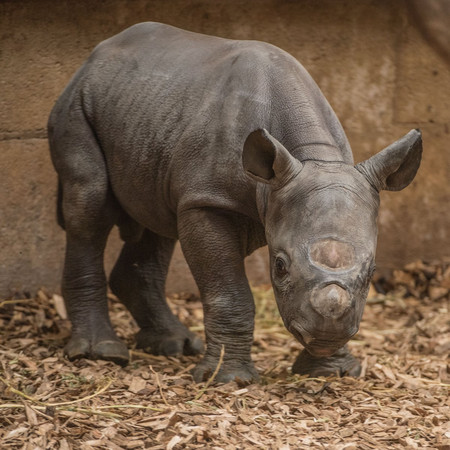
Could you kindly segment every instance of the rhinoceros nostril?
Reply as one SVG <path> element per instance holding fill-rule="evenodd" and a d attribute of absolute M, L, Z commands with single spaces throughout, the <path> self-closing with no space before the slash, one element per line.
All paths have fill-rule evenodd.
<path fill-rule="evenodd" d="M 317 288 L 312 292 L 311 301 L 312 306 L 321 316 L 328 318 L 333 318 L 335 319 L 343 315 L 343 314 L 349 307 L 351 303 L 350 296 L 346 290 L 336 284 L 330 284 L 322 288 Z"/>
<path fill-rule="evenodd" d="M 354 265 L 355 257 L 354 249 L 350 244 L 332 239 L 324 239 L 315 242 L 311 245 L 309 253 L 311 261 L 316 266 L 330 270 L 336 271 L 349 269 Z"/>

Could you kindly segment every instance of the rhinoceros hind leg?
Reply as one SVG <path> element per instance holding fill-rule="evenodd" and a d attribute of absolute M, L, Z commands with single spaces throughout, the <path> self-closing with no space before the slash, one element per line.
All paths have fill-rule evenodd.
<path fill-rule="evenodd" d="M 141 329 L 136 336 L 137 347 L 156 355 L 170 356 L 175 355 L 194 355 L 203 352 L 203 344 L 200 338 L 186 328 L 171 311 L 166 301 L 165 294 L 165 282 L 170 261 L 176 240 L 158 236 L 146 228 L 137 242 L 130 241 L 125 243 L 119 258 L 111 274 L 109 282 L 111 289 L 127 307 Z"/>
<path fill-rule="evenodd" d="M 154 333 L 153 329 L 141 329 L 136 336 L 136 340 L 137 348 L 140 348 L 149 353 L 156 355 L 170 356 L 177 355 L 184 355 L 189 356 L 196 355 L 203 352 L 204 348 L 202 340 L 183 326 L 184 327 L 172 332 L 167 332 L 162 336 Z"/>
<path fill-rule="evenodd" d="M 299 354 L 292 368 L 292 373 L 303 375 L 308 375 L 312 377 L 321 376 L 331 376 L 333 375 L 358 377 L 361 371 L 361 366 L 358 360 L 351 354 L 346 345 L 333 355 L 329 357 L 314 357 L 308 353 L 305 349 Z"/>
<path fill-rule="evenodd" d="M 100 359 L 114 362 L 122 366 L 128 365 L 129 360 L 129 354 L 126 345 L 114 336 L 108 339 L 100 340 L 96 342 L 92 342 L 88 339 L 81 337 L 73 336 L 65 347 L 64 351 L 67 357 L 71 360 L 83 358 L 96 359 Z"/>
<path fill-rule="evenodd" d="M 66 355 L 71 359 L 84 357 L 94 359 L 107 359 L 123 364 L 128 363 L 128 352 L 126 346 L 119 340 L 114 331 L 109 318 L 107 296 L 107 287 L 103 261 L 103 256 L 108 236 L 118 217 L 119 207 L 109 185 L 108 175 L 103 154 L 90 127 L 85 118 L 81 107 L 70 112 L 62 112 L 60 116 L 53 119 L 55 123 L 50 129 L 50 143 L 53 159 L 60 178 L 59 197 L 59 220 L 66 230 L 66 249 L 62 285 L 62 291 L 69 318 L 72 324 L 72 335 L 65 349 Z"/>

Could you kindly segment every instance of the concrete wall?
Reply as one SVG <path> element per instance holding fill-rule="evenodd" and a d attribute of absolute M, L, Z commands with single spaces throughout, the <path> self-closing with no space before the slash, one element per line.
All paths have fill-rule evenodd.
<path fill-rule="evenodd" d="M 0 262 L 0 296 L 7 296 L 15 292 L 32 291 L 42 285 L 58 290 L 62 266 L 64 235 L 55 224 L 55 197 L 56 179 L 48 155 L 45 126 L 50 109 L 73 73 L 98 42 L 137 22 L 150 20 L 164 22 L 194 31 L 231 38 L 265 40 L 285 49 L 301 61 L 314 77 L 339 116 L 351 142 L 356 162 L 365 159 L 416 126 L 423 130 L 425 150 L 421 169 L 414 183 L 403 192 L 383 194 L 379 225 L 378 267 L 393 268 L 418 258 L 434 260 L 450 253 L 450 162 L 448 145 L 450 120 L 450 70 L 409 21 L 404 1 L 378 0 L 343 1 L 329 0 L 111 0 L 45 1 L 3 0 L 0 4 Z M 172 268 L 167 290 L 173 291 L 194 289 L 178 249 Z M 267 281 L 267 260 L 264 250 L 251 257 L 250 270 L 252 283 Z M 119 248 L 118 238 L 113 235 L 106 258 L 109 268 Z"/>

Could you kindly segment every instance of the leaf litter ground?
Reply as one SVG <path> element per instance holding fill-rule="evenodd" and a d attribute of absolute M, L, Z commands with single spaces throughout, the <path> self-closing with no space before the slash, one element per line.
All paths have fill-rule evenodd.
<path fill-rule="evenodd" d="M 290 374 L 290 369 L 301 347 L 285 329 L 277 311 L 272 291 L 266 286 L 254 288 L 257 311 L 253 357 L 261 378 L 260 383 L 243 386 L 234 382 L 220 385 L 212 383 L 194 384 L 189 372 L 199 357 L 163 358 L 132 350 L 132 361 L 125 369 L 110 362 L 81 360 L 70 362 L 64 358 L 62 349 L 70 333 L 61 297 L 41 289 L 36 298 L 0 301 L 0 448 L 47 449 L 180 449 L 185 448 L 224 449 L 297 449 L 318 448 L 335 449 L 430 448 L 450 450 L 450 316 L 449 312 L 450 260 L 439 264 L 413 263 L 387 280 L 380 278 L 374 282 L 358 335 L 349 344 L 352 351 L 362 362 L 363 371 L 359 378 L 312 378 Z M 198 297 L 179 295 L 169 299 L 174 312 L 194 331 L 203 334 L 201 305 Z M 137 327 L 124 307 L 111 295 L 110 306 L 112 320 L 118 334 L 132 348 Z"/>

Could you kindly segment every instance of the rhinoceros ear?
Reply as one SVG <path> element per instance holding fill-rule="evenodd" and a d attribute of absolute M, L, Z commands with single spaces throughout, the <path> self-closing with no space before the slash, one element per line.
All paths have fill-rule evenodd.
<path fill-rule="evenodd" d="M 272 136 L 264 129 L 258 129 L 249 134 L 244 144 L 242 158 L 243 165 L 244 169 L 249 176 L 258 181 L 279 187 L 285 184 L 300 172 L 303 166 L 301 162 L 294 158 L 281 143 Z"/>
<path fill-rule="evenodd" d="M 414 178 L 416 174 L 420 164 L 422 152 L 422 136 L 420 130 L 416 129 L 411 131 L 403 137 L 364 162 L 360 163 L 355 166 L 357 170 L 361 172 L 378 191 L 383 190 L 397 191 L 402 189 L 409 185 Z"/>

